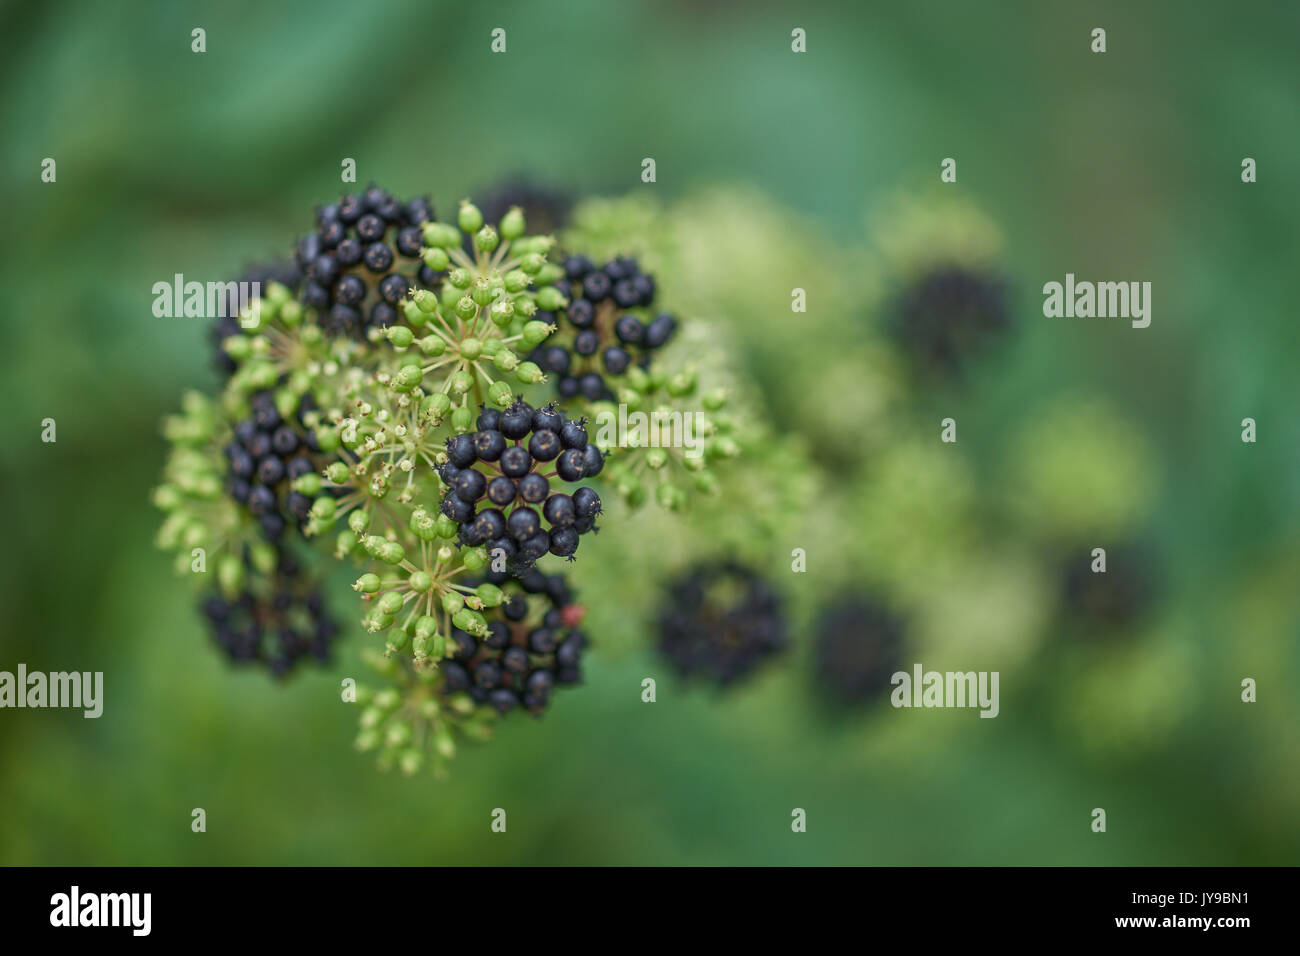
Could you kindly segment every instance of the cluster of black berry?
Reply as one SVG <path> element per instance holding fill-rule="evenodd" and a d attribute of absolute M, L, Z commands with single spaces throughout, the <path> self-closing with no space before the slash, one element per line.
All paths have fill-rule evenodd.
<path fill-rule="evenodd" d="M 292 521 L 301 531 L 315 499 L 292 487 L 298 478 L 319 471 L 317 455 L 321 452 L 314 431 L 303 423 L 303 417 L 310 409 L 310 396 L 303 397 L 294 420 L 286 420 L 281 415 L 270 392 L 260 392 L 253 395 L 251 416 L 235 424 L 234 439 L 224 448 L 228 464 L 228 490 L 230 495 L 257 517 L 264 534 L 272 542 L 279 542 Z"/>
<path fill-rule="evenodd" d="M 724 686 L 751 673 L 765 658 L 786 649 L 787 627 L 778 595 L 756 572 L 733 561 L 697 565 L 669 587 L 658 623 L 658 647 L 682 675 L 702 675 Z"/>
<path fill-rule="evenodd" d="M 997 276 L 959 266 L 945 266 L 926 273 L 903 293 L 896 310 L 892 332 L 919 367 L 939 375 L 958 376 L 965 362 L 1011 325 L 1005 283 Z"/>
<path fill-rule="evenodd" d="M 572 559 L 581 535 L 593 530 L 602 505 L 597 492 L 583 485 L 571 494 L 551 490 L 551 478 L 570 483 L 597 475 L 603 467 L 603 455 L 589 442 L 584 419 L 570 420 L 552 404 L 536 409 L 520 400 L 505 410 L 483 409 L 478 417 L 475 430 L 447 439 L 447 461 L 439 471 L 448 488 L 442 502 L 442 512 L 459 524 L 461 543 L 471 546 L 485 545 L 494 557 L 499 548 L 514 569 L 530 567 L 547 552 Z"/>
<path fill-rule="evenodd" d="M 1092 554 L 1085 548 L 1065 562 L 1062 574 L 1062 587 L 1066 613 L 1091 634 L 1107 634 L 1139 621 L 1155 602 L 1159 589 L 1154 556 L 1148 548 L 1136 543 L 1125 543 L 1107 549 L 1107 567 L 1105 571 L 1094 571 Z"/>
<path fill-rule="evenodd" d="M 635 260 L 618 257 L 598 268 L 584 256 L 569 256 L 563 263 L 570 290 L 570 304 L 563 313 L 572 329 L 558 327 L 558 332 L 532 352 L 531 359 L 545 371 L 557 375 L 557 391 L 561 398 L 568 399 L 581 395 L 592 401 L 615 399 L 604 376 L 621 377 L 634 365 L 644 368 L 650 363 L 650 353 L 666 344 L 678 327 L 675 317 L 662 312 L 648 322 L 626 310 L 647 310 L 656 296 L 653 276 L 643 273 Z M 539 312 L 536 318 L 555 323 L 554 313 Z"/>
<path fill-rule="evenodd" d="M 905 627 L 902 620 L 885 607 L 873 601 L 854 596 L 838 599 L 825 608 L 817 623 L 817 636 L 815 646 L 815 667 L 818 689 L 827 693 L 830 702 L 848 705 L 867 702 L 887 692 L 891 686 L 892 677 L 903 665 Z"/>
<path fill-rule="evenodd" d="M 422 224 L 433 220 L 433 208 L 424 197 L 402 203 L 374 185 L 360 194 L 344 195 L 339 202 L 320 207 L 317 212 L 317 229 L 297 242 L 297 261 L 306 275 L 301 291 L 302 304 L 317 309 L 322 327 L 333 334 L 363 337 L 368 329 L 388 327 L 398 321 L 398 306 L 414 284 L 431 288 L 440 276 L 420 261 L 423 240 Z"/>
<path fill-rule="evenodd" d="M 214 640 L 233 662 L 240 663 L 262 663 L 277 677 L 285 677 L 300 659 L 308 655 L 322 662 L 328 661 L 332 643 L 339 631 L 338 625 L 327 613 L 320 589 L 306 580 L 299 566 L 285 552 L 280 553 L 278 566 L 268 578 L 254 577 L 254 586 L 246 586 L 234 600 L 228 600 L 215 593 L 203 599 L 201 610 L 210 623 Z"/>
<path fill-rule="evenodd" d="M 503 586 L 507 596 L 499 609 L 500 616 L 489 619 L 487 636 L 479 639 L 458 628 L 453 628 L 454 658 L 441 664 L 444 693 L 467 691 L 476 702 L 488 704 L 503 714 L 520 705 L 537 716 L 547 708 L 553 687 L 581 682 L 581 654 L 589 642 L 579 627 L 584 610 L 573 602 L 573 596 L 562 574 L 545 575 L 534 569 L 513 578 L 505 574 L 489 575 L 489 579 Z"/>
<path fill-rule="evenodd" d="M 256 287 L 264 294 L 270 283 L 275 282 L 284 286 L 295 295 L 302 280 L 302 271 L 297 262 L 290 260 L 278 260 L 250 266 L 237 281 L 242 284 L 258 283 Z M 214 352 L 214 363 L 224 378 L 229 378 L 237 368 L 237 363 L 224 349 L 225 339 L 243 334 L 238 316 L 223 316 L 216 319 L 209 331 Z"/>

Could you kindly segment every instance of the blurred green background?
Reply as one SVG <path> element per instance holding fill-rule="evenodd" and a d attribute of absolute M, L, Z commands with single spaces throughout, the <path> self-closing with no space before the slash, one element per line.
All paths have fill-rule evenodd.
<path fill-rule="evenodd" d="M 1300 357 L 1295 308 L 1300 7 L 1269 3 L 823 5 L 799 12 L 768 3 L 310 3 L 10 3 L 0 9 L 6 314 L 0 334 L 0 467 L 6 508 L 0 669 L 104 671 L 105 716 L 92 722 L 71 711 L 0 710 L 0 862 L 8 864 L 1005 864 L 1295 864 L 1300 846 Z M 744 344 L 737 349 L 780 430 L 805 437 L 829 501 L 869 502 L 880 473 L 851 455 L 863 417 L 828 401 L 819 417 L 797 402 L 824 378 L 867 379 L 840 347 L 847 336 L 878 337 L 895 272 L 858 270 L 897 191 L 937 192 L 940 159 L 958 159 L 958 192 L 997 225 L 1017 329 L 961 388 L 914 387 L 895 395 L 876 449 L 937 440 L 939 418 L 954 415 L 975 529 L 956 550 L 949 581 L 970 584 L 992 541 L 1016 556 L 1018 607 L 983 608 L 991 641 L 1008 615 L 1032 632 L 1032 649 L 1007 658 L 997 721 L 962 711 L 824 711 L 808 671 L 811 620 L 830 587 L 859 579 L 854 557 L 791 576 L 788 555 L 811 531 L 775 543 L 771 572 L 789 596 L 799 648 L 744 687 L 722 695 L 675 681 L 648 648 L 650 593 L 638 531 L 601 537 L 603 568 L 577 569 L 597 641 L 583 689 L 562 694 L 546 720 L 507 719 L 494 743 L 463 748 L 447 781 L 382 774 L 351 748 L 356 714 L 337 694 L 342 676 L 363 676 L 350 600 L 335 603 L 350 632 L 332 671 L 307 670 L 280 687 L 260 673 L 231 672 L 206 642 L 190 586 L 151 543 L 159 518 L 148 499 L 166 453 L 157 425 L 187 387 L 216 388 L 203 321 L 153 318 L 151 285 L 176 273 L 216 280 L 290 246 L 319 202 L 338 196 L 340 159 L 399 195 L 431 192 L 438 208 L 517 173 L 579 195 L 646 193 L 697 231 L 692 264 L 705 278 L 730 241 L 766 243 L 777 266 L 767 298 L 708 302 Z M 1160 615 L 1136 644 L 1075 641 L 1051 613 L 1017 614 L 1055 600 L 1040 568 L 1033 521 L 1011 523 L 1020 434 L 1079 402 L 1101 401 L 1146 446 L 1151 493 L 1124 530 L 1154 542 L 1162 562 Z M 1153 324 L 1042 318 L 1040 286 L 1064 276 L 1153 282 Z M 723 219 L 737 187 L 768 211 L 752 230 Z M 960 603 L 932 615 L 958 645 L 974 612 Z M 866 535 L 894 509 L 861 505 L 849 527 Z M 809 287 L 809 315 L 789 314 L 791 287 Z M 794 264 L 836 264 L 821 287 Z M 642 677 L 659 679 L 659 703 L 640 703 Z M 1259 183 L 1240 182 L 1242 157 L 1259 161 Z M 492 28 L 507 29 L 508 53 L 489 54 Z M 1259 680 L 1259 703 L 1239 702 L 1245 676 Z M 508 810 L 508 834 L 489 832 L 492 808 Z M 1089 832 L 1091 808 L 1107 809 L 1108 833 Z M 1094 26 L 1108 30 L 1108 53 L 1088 51 Z M 1245 416 L 1260 423 L 1257 445 L 1239 441 Z M 808 53 L 790 53 L 791 28 L 807 30 Z M 657 159 L 658 183 L 639 182 L 644 156 Z M 808 833 L 790 832 L 792 808 L 808 810 Z M 57 184 L 40 182 L 42 158 L 57 159 Z M 190 832 L 192 807 L 206 808 L 208 832 Z M 43 418 L 57 419 L 58 443 L 39 441 Z M 192 28 L 207 29 L 207 53 L 190 52 Z M 850 454 L 825 448 L 828 422 Z M 689 320 L 694 301 L 666 303 Z"/>

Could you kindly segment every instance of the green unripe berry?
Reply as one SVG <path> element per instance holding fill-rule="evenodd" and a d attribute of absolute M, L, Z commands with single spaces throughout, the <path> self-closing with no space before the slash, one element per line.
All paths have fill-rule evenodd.
<path fill-rule="evenodd" d="M 462 560 L 467 569 L 473 571 L 481 570 L 487 563 L 487 556 L 485 548 L 481 548 L 468 549 L 462 552 Z"/>
<path fill-rule="evenodd" d="M 425 321 L 425 317 L 416 303 L 413 300 L 409 299 L 402 304 L 402 311 L 408 321 L 415 325 L 421 324 Z"/>
<path fill-rule="evenodd" d="M 405 558 L 405 549 L 399 542 L 386 542 L 384 546 L 378 555 L 379 559 L 390 565 L 399 565 Z"/>
<path fill-rule="evenodd" d="M 320 497 L 315 500 L 312 505 L 310 511 L 313 516 L 323 521 L 328 521 L 335 517 L 337 506 L 337 501 L 331 497 Z"/>
<path fill-rule="evenodd" d="M 468 405 L 462 405 L 454 409 L 451 416 L 452 427 L 458 432 L 464 432 L 469 431 L 473 423 L 475 417 L 472 411 Z"/>
<path fill-rule="evenodd" d="M 522 333 L 523 341 L 527 347 L 531 348 L 539 345 L 548 338 L 554 330 L 554 325 L 538 320 L 528 321 L 523 328 Z"/>
<path fill-rule="evenodd" d="M 513 352 L 508 349 L 502 349 L 493 359 L 494 366 L 502 371 L 507 372 L 515 370 L 519 364 L 518 356 Z"/>
<path fill-rule="evenodd" d="M 531 319 L 538 311 L 536 303 L 526 295 L 522 294 L 514 298 L 514 306 L 515 314 L 525 319 Z"/>
<path fill-rule="evenodd" d="M 435 525 L 436 537 L 445 540 L 455 538 L 459 532 L 459 527 L 453 519 L 446 515 L 439 513 L 435 520 Z"/>
<path fill-rule="evenodd" d="M 477 249 L 484 252 L 492 252 L 500 245 L 500 238 L 496 230 L 489 225 L 486 225 L 475 233 L 474 238 L 474 244 Z"/>
<path fill-rule="evenodd" d="M 309 472 L 299 477 L 293 484 L 294 489 L 300 493 L 313 498 L 319 494 L 322 486 L 322 481 L 321 476 L 313 472 Z"/>
<path fill-rule="evenodd" d="M 534 252 L 523 256 L 520 262 L 520 269 L 527 274 L 534 277 L 546 264 L 545 256 Z"/>
<path fill-rule="evenodd" d="M 447 224 L 434 222 L 426 224 L 422 231 L 424 243 L 428 246 L 436 248 L 449 248 L 459 245 L 459 234 L 455 228 Z"/>
<path fill-rule="evenodd" d="M 545 380 L 545 375 L 537 364 L 532 362 L 525 362 L 520 364 L 515 373 L 518 380 L 525 384 L 536 384 Z"/>
<path fill-rule="evenodd" d="M 380 614 L 393 615 L 403 606 L 403 600 L 401 595 L 395 591 L 391 591 L 382 595 L 376 603 L 376 607 Z"/>
<path fill-rule="evenodd" d="M 470 292 L 470 298 L 479 306 L 487 306 L 497 297 L 490 280 L 484 276 L 480 276 L 475 279 Z"/>
<path fill-rule="evenodd" d="M 448 591 L 442 595 L 441 604 L 445 612 L 454 615 L 460 612 L 465 606 L 464 599 L 458 592 L 452 591 Z"/>
<path fill-rule="evenodd" d="M 728 398 L 727 391 L 722 388 L 715 388 L 704 394 L 702 401 L 705 408 L 710 411 L 717 411 L 725 407 Z"/>
<path fill-rule="evenodd" d="M 393 326 L 386 329 L 386 335 L 390 343 L 399 348 L 406 348 L 410 346 L 414 338 L 414 335 L 411 329 L 404 326 Z M 420 312 L 417 306 L 416 311 Z"/>
<path fill-rule="evenodd" d="M 334 484 L 339 485 L 343 485 L 348 483 L 350 476 L 350 471 L 347 465 L 340 461 L 336 461 L 327 466 L 326 470 L 326 477 Z"/>
<path fill-rule="evenodd" d="M 423 400 L 421 410 L 423 414 L 430 416 L 440 423 L 450 410 L 452 402 L 447 394 L 439 392 L 429 396 Z"/>
<path fill-rule="evenodd" d="M 399 391 L 411 391 L 423 381 L 423 371 L 419 365 L 405 365 L 398 372 L 393 381 L 393 387 Z"/>
<path fill-rule="evenodd" d="M 450 262 L 450 259 L 446 251 L 439 247 L 433 247 L 425 250 L 421 258 L 425 266 L 435 271 L 441 271 L 446 270 Z"/>
<path fill-rule="evenodd" d="M 477 338 L 470 337 L 462 340 L 459 346 L 459 352 L 462 357 L 471 361 L 478 358 L 481 353 L 483 343 Z"/>
<path fill-rule="evenodd" d="M 469 391 L 473 385 L 473 378 L 470 373 L 462 369 L 451 376 L 449 391 L 456 395 L 463 395 Z"/>
<path fill-rule="evenodd" d="M 223 554 L 217 564 L 217 578 L 220 589 L 227 597 L 235 597 L 242 589 L 245 576 L 245 570 L 242 562 L 237 556 L 229 554 Z"/>
<path fill-rule="evenodd" d="M 536 299 L 539 307 L 548 311 L 555 311 L 564 307 L 568 304 L 567 300 L 560 290 L 554 286 L 546 286 L 539 289 Z"/>
<path fill-rule="evenodd" d="M 507 292 L 512 294 L 517 294 L 525 291 L 531 281 L 528 275 L 519 269 L 514 269 L 507 273 L 504 278 L 504 286 Z"/>
<path fill-rule="evenodd" d="M 478 586 L 476 592 L 484 607 L 490 608 L 499 606 L 503 602 L 504 596 L 500 588 L 496 585 L 489 582 Z"/>
<path fill-rule="evenodd" d="M 411 515 L 409 525 L 413 533 L 423 541 L 431 541 L 439 537 L 437 519 L 422 507 L 417 507 Z"/>
<path fill-rule="evenodd" d="M 430 615 L 423 615 L 416 620 L 414 630 L 416 637 L 430 638 L 437 633 L 437 619 Z"/>
<path fill-rule="evenodd" d="M 371 520 L 371 516 L 369 512 L 359 508 L 352 511 L 348 517 L 348 524 L 350 529 L 358 534 L 363 533 L 368 527 Z"/>
<path fill-rule="evenodd" d="M 378 575 L 372 572 L 361 575 L 353 586 L 354 590 L 364 593 L 376 593 L 382 584 Z"/>
<path fill-rule="evenodd" d="M 458 267 L 449 271 L 447 278 L 449 284 L 456 289 L 463 290 L 468 289 L 473 281 L 473 276 L 468 270 Z"/>
<path fill-rule="evenodd" d="M 335 556 L 340 559 L 344 558 L 351 554 L 356 547 L 358 542 L 358 538 L 356 533 L 350 530 L 342 530 L 336 538 L 335 549 Z"/>
<path fill-rule="evenodd" d="M 326 453 L 337 451 L 341 446 L 341 440 L 336 429 L 328 426 L 318 426 L 315 431 L 317 442 L 322 451 Z"/>
<path fill-rule="evenodd" d="M 660 484 L 656 490 L 656 497 L 660 505 L 668 510 L 675 511 L 680 509 L 684 503 L 685 497 L 680 488 L 670 484 Z"/>
<path fill-rule="evenodd" d="M 524 214 L 521 208 L 513 205 L 502 218 L 499 224 L 501 235 L 508 240 L 514 240 L 522 237 L 526 229 L 526 223 Z"/>
<path fill-rule="evenodd" d="M 488 392 L 490 401 L 499 408 L 508 408 L 514 401 L 513 391 L 507 383 L 503 381 L 496 381 L 490 386 Z"/>
<path fill-rule="evenodd" d="M 458 299 L 455 306 L 455 312 L 457 316 L 463 320 L 468 320 L 473 318 L 478 313 L 478 305 L 473 297 L 466 295 Z"/>
<path fill-rule="evenodd" d="M 464 233 L 475 233 L 483 227 L 484 220 L 481 211 L 467 199 L 461 201 L 458 216 L 458 226 Z"/>
<path fill-rule="evenodd" d="M 536 273 L 535 280 L 538 285 L 547 285 L 555 283 L 561 280 L 565 275 L 563 268 L 557 264 L 548 262 Z"/>
<path fill-rule="evenodd" d="M 502 298 L 492 303 L 489 312 L 490 320 L 498 327 L 504 329 L 510 326 L 514 318 L 515 312 L 513 300 L 509 298 Z"/>
<path fill-rule="evenodd" d="M 408 584 L 411 590 L 420 593 L 427 592 L 432 586 L 432 578 L 426 571 L 416 571 L 409 576 L 408 580 Z"/>

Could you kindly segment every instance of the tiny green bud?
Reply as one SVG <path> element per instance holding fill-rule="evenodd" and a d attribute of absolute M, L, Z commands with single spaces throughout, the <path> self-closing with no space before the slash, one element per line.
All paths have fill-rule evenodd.
<path fill-rule="evenodd" d="M 414 629 L 417 637 L 431 638 L 437 631 L 437 622 L 436 618 L 430 615 L 422 615 L 416 620 Z"/>
<path fill-rule="evenodd" d="M 442 595 L 441 602 L 443 609 L 448 613 L 454 615 L 460 612 L 464 607 L 464 599 L 458 592 L 452 591 L 447 591 Z"/>
<path fill-rule="evenodd" d="M 514 399 L 513 392 L 509 384 L 503 381 L 495 381 L 489 388 L 489 398 L 494 405 L 501 408 L 507 408 L 513 403 Z"/>
<path fill-rule="evenodd" d="M 469 431 L 473 423 L 474 417 L 473 413 L 468 405 L 463 405 L 455 408 L 452 413 L 451 418 L 452 427 L 459 432 L 465 432 Z"/>
<path fill-rule="evenodd" d="M 398 565 L 405 559 L 405 549 L 399 542 L 386 542 L 378 556 L 384 562 L 391 565 Z"/>
<path fill-rule="evenodd" d="M 511 350 L 503 348 L 493 359 L 494 366 L 502 371 L 509 372 L 515 370 L 519 364 L 518 356 Z"/>
<path fill-rule="evenodd" d="M 419 385 L 423 378 L 423 371 L 419 365 L 405 365 L 398 372 L 394 379 L 394 387 L 400 391 L 410 391 Z"/>
<path fill-rule="evenodd" d="M 504 286 L 507 292 L 512 294 L 517 294 L 525 291 L 531 281 L 528 275 L 519 269 L 514 269 L 507 273 L 504 278 Z"/>
<path fill-rule="evenodd" d="M 410 328 L 403 326 L 393 326 L 386 329 L 386 334 L 389 341 L 397 348 L 406 348 L 410 346 L 414 337 L 413 333 Z"/>
<path fill-rule="evenodd" d="M 376 607 L 381 614 L 393 615 L 402 607 L 403 601 L 402 597 L 398 592 L 390 591 L 381 596 L 376 603 Z"/>
<path fill-rule="evenodd" d="M 463 290 L 469 288 L 473 280 L 473 276 L 468 270 L 458 267 L 449 271 L 447 278 L 450 285 L 456 289 Z"/>
<path fill-rule="evenodd" d="M 354 590 L 364 593 L 374 593 L 379 590 L 381 583 L 379 576 L 372 572 L 361 575 L 353 586 Z"/>
<path fill-rule="evenodd" d="M 304 495 L 314 498 L 319 494 L 322 486 L 322 480 L 320 475 L 313 472 L 309 472 L 299 477 L 294 483 L 293 486 L 295 490 Z"/>
<path fill-rule="evenodd" d="M 485 548 L 480 547 L 466 550 L 462 552 L 462 560 L 468 570 L 474 571 L 481 570 L 487 563 L 487 556 Z"/>
<path fill-rule="evenodd" d="M 479 306 L 484 306 L 488 305 L 495 299 L 496 295 L 491 282 L 486 276 L 480 276 L 475 279 L 470 292 L 470 296 L 475 303 Z"/>
<path fill-rule="evenodd" d="M 350 476 L 350 471 L 348 467 L 344 462 L 336 461 L 327 466 L 326 470 L 326 477 L 334 484 L 339 485 L 343 485 L 348 483 Z"/>
<path fill-rule="evenodd" d="M 470 337 L 462 340 L 459 347 L 459 351 L 462 357 L 469 360 L 477 359 L 481 353 L 483 343 L 477 338 Z"/>
<path fill-rule="evenodd" d="M 432 357 L 437 357 L 442 355 L 445 351 L 446 347 L 446 343 L 444 339 L 437 335 L 428 335 L 418 341 L 418 346 L 425 355 Z"/>
<path fill-rule="evenodd" d="M 468 320 L 473 318 L 477 314 L 478 306 L 474 297 L 467 295 L 458 299 L 455 306 L 456 315 L 463 320 Z M 490 292 L 489 297 L 488 301 L 490 301 Z"/>
<path fill-rule="evenodd" d="M 409 576 L 408 581 L 410 589 L 418 593 L 427 592 L 432 586 L 432 578 L 426 571 L 416 571 Z"/>
<path fill-rule="evenodd" d="M 436 537 L 445 540 L 455 538 L 459 532 L 459 527 L 455 521 L 449 516 L 439 513 L 435 520 Z"/>

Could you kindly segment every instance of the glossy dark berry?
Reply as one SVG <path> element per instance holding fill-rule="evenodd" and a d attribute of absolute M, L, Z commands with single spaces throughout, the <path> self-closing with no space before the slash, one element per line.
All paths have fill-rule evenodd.
<path fill-rule="evenodd" d="M 1001 276 L 963 266 L 939 266 L 924 274 L 901 293 L 895 306 L 890 329 L 919 372 L 942 377 L 960 378 L 967 363 L 983 352 L 1011 327 L 1011 316 L 1006 285 Z"/>
<path fill-rule="evenodd" d="M 520 477 L 527 473 L 532 467 L 532 458 L 528 451 L 521 446 L 511 446 L 504 450 L 500 457 L 499 463 L 503 474 L 509 477 L 516 478 Z"/>
<path fill-rule="evenodd" d="M 573 524 L 577 516 L 576 509 L 572 497 L 562 493 L 557 493 L 547 498 L 543 510 L 543 515 L 550 524 L 555 527 L 566 527 Z"/>
<path fill-rule="evenodd" d="M 530 507 L 520 507 L 511 512 L 507 520 L 507 528 L 512 537 L 522 543 L 537 534 L 541 527 L 537 512 Z"/>
<path fill-rule="evenodd" d="M 827 703 L 853 705 L 887 697 L 890 691 L 892 675 L 904 667 L 904 643 L 905 629 L 901 619 L 882 605 L 858 596 L 845 596 L 835 599 L 817 618 L 814 652 L 816 681 L 816 691 Z"/>
<path fill-rule="evenodd" d="M 467 467 L 476 461 L 476 451 L 473 436 L 468 433 L 463 433 L 448 439 L 446 445 L 449 460 L 458 467 L 462 468 Z"/>
<path fill-rule="evenodd" d="M 515 500 L 517 492 L 516 483 L 507 477 L 499 476 L 488 482 L 486 491 L 488 499 L 500 507 L 505 507 Z"/>
<path fill-rule="evenodd" d="M 494 429 L 487 429 L 476 432 L 473 437 L 475 453 L 480 460 L 489 462 L 498 461 L 507 446 L 505 437 L 501 432 Z"/>
<path fill-rule="evenodd" d="M 525 475 L 518 481 L 518 493 L 520 498 L 528 504 L 538 504 L 546 499 L 549 488 L 549 480 L 544 476 L 534 472 Z"/>

